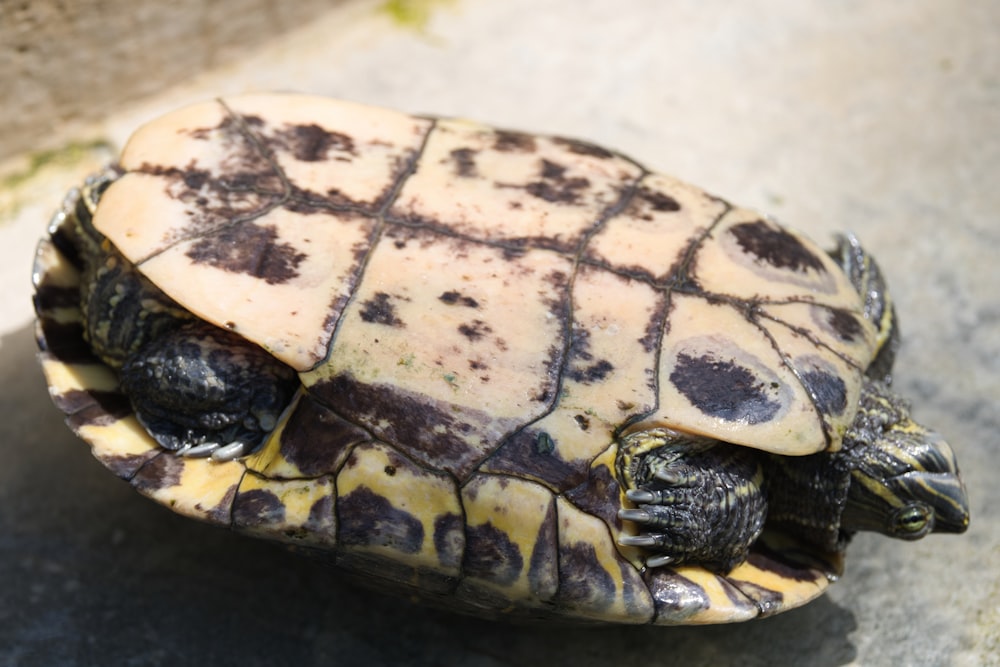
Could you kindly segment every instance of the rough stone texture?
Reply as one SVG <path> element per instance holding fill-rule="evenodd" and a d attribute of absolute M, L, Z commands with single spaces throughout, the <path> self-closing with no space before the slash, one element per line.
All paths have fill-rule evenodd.
<path fill-rule="evenodd" d="M 324 0 L 230 0 L 221 2 L 134 0 L 77 0 L 69 3 L 55 0 L 5 0 L 0 3 L 0 86 L 4 92 L 4 122 L 0 127 L 0 161 L 51 137 L 53 127 L 66 123 L 93 120 L 107 115 L 120 105 L 160 91 L 206 69 L 223 65 L 272 37 L 312 19 L 335 3 Z"/>
<path fill-rule="evenodd" d="M 0 665 L 121 664 L 380 664 L 771 665 L 1000 665 L 1000 486 L 996 479 L 1000 425 L 1000 222 L 1000 119 L 1000 50 L 995 46 L 1000 4 L 919 0 L 907 3 L 686 0 L 559 0 L 541 11 L 533 0 L 466 0 L 436 12 L 423 32 L 394 27 L 374 2 L 346 3 L 330 15 L 260 49 L 241 66 L 210 73 L 111 116 L 94 131 L 119 145 L 138 122 L 177 105 L 223 92 L 278 88 L 337 95 L 412 111 L 469 116 L 502 126 L 574 135 L 614 147 L 738 202 L 766 210 L 823 241 L 834 230 L 852 228 L 877 255 L 895 291 L 904 337 L 895 381 L 921 419 L 947 435 L 958 451 L 973 503 L 972 528 L 962 537 L 934 536 L 913 545 L 864 535 L 851 546 L 846 574 L 827 596 L 798 611 L 745 625 L 702 628 L 525 628 L 461 618 L 358 592 L 319 565 L 247 539 L 180 519 L 140 498 L 99 466 L 58 420 L 33 359 L 27 279 L 34 238 L 81 166 L 42 171 L 15 198 L 17 215 L 0 206 L 0 326 L 0 439 L 5 461 L 0 473 Z"/>

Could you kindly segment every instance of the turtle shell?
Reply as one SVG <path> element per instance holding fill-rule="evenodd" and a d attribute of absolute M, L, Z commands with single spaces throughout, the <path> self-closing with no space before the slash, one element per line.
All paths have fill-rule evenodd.
<path fill-rule="evenodd" d="M 113 372 L 91 355 L 81 337 L 77 268 L 63 228 L 75 204 L 66 204 L 37 252 L 35 276 L 40 354 L 55 402 L 100 461 L 145 494 L 183 514 L 324 553 L 371 586 L 405 590 L 435 603 L 478 614 L 666 624 L 740 621 L 798 606 L 820 594 L 841 569 L 840 554 L 824 554 L 768 529 L 746 562 L 722 576 L 695 566 L 643 568 L 641 550 L 616 543 L 631 528 L 616 516 L 626 499 L 615 474 L 616 437 L 644 428 L 666 427 L 790 456 L 836 449 L 856 410 L 862 374 L 873 358 L 876 335 L 848 278 L 828 255 L 799 233 L 598 146 L 574 140 L 506 131 L 464 121 L 423 118 L 325 98 L 273 94 L 236 97 L 195 105 L 154 120 L 136 132 L 121 155 L 120 173 L 99 200 L 93 223 L 142 273 L 192 313 L 258 344 L 299 372 L 303 388 L 263 446 L 251 456 L 228 462 L 183 458 L 161 450 L 139 426 Z"/>

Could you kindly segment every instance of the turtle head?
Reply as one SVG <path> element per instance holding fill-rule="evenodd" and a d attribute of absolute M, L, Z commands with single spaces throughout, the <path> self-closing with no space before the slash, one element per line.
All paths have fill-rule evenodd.
<path fill-rule="evenodd" d="M 841 528 L 846 531 L 868 530 L 907 540 L 918 539 L 932 532 L 959 533 L 966 531 L 969 521 L 968 497 L 951 448 L 941 436 L 912 421 L 905 403 L 880 382 L 866 381 L 857 418 L 845 438 L 842 452 L 850 470 L 850 484 L 846 503 L 841 519 Z"/>

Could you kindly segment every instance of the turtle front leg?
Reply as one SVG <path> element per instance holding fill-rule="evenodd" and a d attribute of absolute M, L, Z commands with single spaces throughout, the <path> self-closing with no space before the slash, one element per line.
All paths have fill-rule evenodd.
<path fill-rule="evenodd" d="M 644 548 L 651 554 L 645 561 L 648 567 L 687 563 L 697 563 L 715 571 L 728 571 L 746 559 L 750 545 L 756 540 L 763 528 L 767 507 L 763 486 L 764 477 L 758 454 L 755 450 L 682 434 L 666 429 L 654 429 L 628 435 L 620 443 L 617 464 L 619 476 L 626 486 L 626 498 L 637 507 L 620 509 L 620 519 L 640 524 L 640 534 L 620 537 L 620 544 Z"/>

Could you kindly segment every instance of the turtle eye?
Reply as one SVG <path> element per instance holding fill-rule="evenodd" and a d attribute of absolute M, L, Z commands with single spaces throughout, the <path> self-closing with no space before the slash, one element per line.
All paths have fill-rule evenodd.
<path fill-rule="evenodd" d="M 891 534 L 896 537 L 909 540 L 914 540 L 922 537 L 930 531 L 933 525 L 933 516 L 929 507 L 922 503 L 905 505 L 895 511 L 891 518 Z"/>

